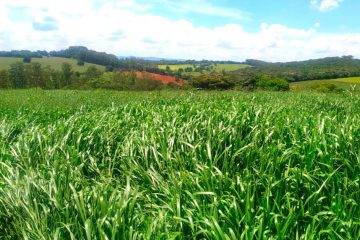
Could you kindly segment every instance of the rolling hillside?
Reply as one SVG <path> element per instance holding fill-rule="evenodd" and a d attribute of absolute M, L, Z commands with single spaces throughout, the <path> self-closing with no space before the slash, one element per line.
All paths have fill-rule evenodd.
<path fill-rule="evenodd" d="M 312 80 L 290 83 L 290 89 L 296 91 L 309 90 L 317 88 L 322 85 L 326 85 L 333 84 L 339 88 L 339 89 L 346 90 L 353 89 L 356 91 L 360 91 L 360 77 L 352 77 L 348 78 L 340 78 L 336 79 L 320 80 Z"/>
<path fill-rule="evenodd" d="M 333 79 L 340 78 L 355 77 L 360 76 L 360 59 L 357 59 L 352 56 L 344 56 L 340 57 L 330 57 L 318 59 L 314 59 L 303 61 L 276 63 L 267 62 L 256 60 L 248 60 L 244 63 L 253 66 L 250 70 L 254 72 L 266 74 L 275 76 L 283 78 L 290 82 L 294 82 L 318 79 Z"/>
<path fill-rule="evenodd" d="M 61 68 L 62 63 L 66 62 L 71 64 L 74 70 L 74 71 L 83 72 L 90 66 L 94 66 L 98 68 L 99 69 L 103 70 L 106 68 L 103 66 L 95 64 L 87 63 L 86 62 L 84 66 L 79 66 L 77 65 L 77 61 L 74 59 L 58 57 L 44 57 L 42 58 L 32 58 L 32 62 L 38 62 L 42 64 L 44 66 L 49 65 L 53 68 L 58 70 L 62 69 Z M 8 69 L 11 64 L 15 62 L 20 61 L 22 62 L 22 58 L 4 57 L 0 57 L 0 70 Z"/>

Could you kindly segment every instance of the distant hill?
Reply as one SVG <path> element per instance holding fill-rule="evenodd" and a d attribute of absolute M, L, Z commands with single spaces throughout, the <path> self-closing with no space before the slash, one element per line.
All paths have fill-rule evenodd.
<path fill-rule="evenodd" d="M 28 58 L 32 58 L 55 57 L 60 57 L 64 58 L 75 59 L 78 61 L 100 65 L 108 67 L 115 68 L 120 66 L 120 61 L 115 55 L 102 52 L 98 52 L 93 50 L 89 50 L 89 49 L 83 46 L 72 46 L 66 49 L 57 51 L 49 51 L 51 52 L 43 51 L 16 50 L 6 51 L 0 51 L 0 57 L 9 57 Z"/>
<path fill-rule="evenodd" d="M 86 62 L 114 68 L 120 66 L 120 61 L 115 55 L 106 53 L 104 52 L 98 52 L 93 50 L 89 50 L 89 49 L 83 46 L 72 46 L 64 50 L 57 51 L 53 51 L 49 52 L 49 55 L 52 56 L 57 57 L 72 58 Z"/>
<path fill-rule="evenodd" d="M 33 57 L 32 62 L 38 62 L 44 66 L 50 65 L 53 69 L 60 70 L 61 68 L 62 63 L 66 62 L 71 64 L 73 68 L 73 70 L 79 72 L 83 72 L 90 66 L 94 66 L 100 70 L 105 70 L 105 67 L 100 65 L 89 63 L 84 63 L 84 66 L 81 66 L 77 65 L 77 60 L 69 58 L 55 57 L 43 57 L 41 58 L 34 58 Z M 7 70 L 9 69 L 11 64 L 17 62 L 22 62 L 23 58 L 7 57 L 0 57 L 0 70 Z"/>
<path fill-rule="evenodd" d="M 327 79 L 342 78 L 360 76 L 360 59 L 356 59 L 351 56 L 345 56 L 341 57 L 330 57 L 319 59 L 315 59 L 304 61 L 300 61 L 280 63 L 274 63 L 257 60 L 249 59 L 243 63 L 254 67 L 250 69 L 246 69 L 246 71 L 252 71 L 261 72 L 266 74 L 278 76 L 283 78 L 291 82 L 319 79 Z"/>

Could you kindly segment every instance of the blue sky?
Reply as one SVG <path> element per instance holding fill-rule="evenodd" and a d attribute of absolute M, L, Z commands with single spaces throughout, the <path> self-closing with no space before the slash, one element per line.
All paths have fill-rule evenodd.
<path fill-rule="evenodd" d="M 358 23 L 360 19 L 358 11 L 360 10 L 360 1 L 355 0 L 337 1 L 328 1 L 331 2 L 338 2 L 338 6 L 333 8 L 330 2 L 329 7 L 322 10 L 319 9 L 321 1 L 319 0 L 317 4 L 313 4 L 308 0 L 249 0 L 226 0 L 198 1 L 199 11 L 183 11 L 184 6 L 194 4 L 193 1 L 183 1 L 153 1 L 153 4 L 148 1 L 143 1 L 144 4 L 149 4 L 153 13 L 173 19 L 185 18 L 197 25 L 203 25 L 209 27 L 220 26 L 229 23 L 235 23 L 240 24 L 248 31 L 257 31 L 262 22 L 281 24 L 286 25 L 290 27 L 306 29 L 311 27 L 317 22 L 321 22 L 321 31 L 332 33 L 357 32 L 360 31 L 360 26 Z M 239 18 L 228 16 L 216 16 L 204 13 L 201 13 L 201 5 L 211 6 L 218 9 L 223 9 L 239 15 Z M 167 2 L 167 4 L 158 4 L 158 2 Z M 180 6 L 178 10 L 172 6 Z"/>
<path fill-rule="evenodd" d="M 353 55 L 360 58 L 360 30 L 359 19 L 360 1 L 355 0 L 176 0 L 63 0 L 0 0 L 0 50 L 20 49 L 45 50 L 63 49 L 71 45 L 84 45 L 94 49 L 108 52 L 123 56 L 153 56 L 169 58 L 234 60 L 241 61 L 251 57 L 271 61 L 289 61 L 330 56 Z"/>
<path fill-rule="evenodd" d="M 359 31 L 360 27 L 358 23 L 359 19 L 360 1 L 354 0 L 348 0 L 340 2 L 338 7 L 330 7 L 321 11 L 316 5 L 311 4 L 311 0 L 226 0 L 198 1 L 199 11 L 186 11 L 187 6 L 194 5 L 193 1 L 159 1 L 148 2 L 150 1 L 140 1 L 150 6 L 153 13 L 174 19 L 185 18 L 197 25 L 203 25 L 209 27 L 220 26 L 229 23 L 234 23 L 241 24 L 247 31 L 257 31 L 262 22 L 282 24 L 292 27 L 305 29 L 311 27 L 317 22 L 321 22 L 321 30 L 329 32 Z M 204 13 L 201 13 L 201 5 L 211 6 L 215 9 L 223 9 L 235 13 L 239 15 L 239 19 L 231 16 L 216 16 Z M 168 4 L 158 4 L 162 2 Z"/>

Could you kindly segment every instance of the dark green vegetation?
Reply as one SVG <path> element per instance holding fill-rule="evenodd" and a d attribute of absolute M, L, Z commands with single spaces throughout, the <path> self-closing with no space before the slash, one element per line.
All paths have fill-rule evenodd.
<path fill-rule="evenodd" d="M 181 64 L 167 65 L 163 64 L 158 66 L 163 72 L 163 74 L 168 74 L 177 76 L 181 78 L 190 80 L 195 87 L 207 89 L 226 89 L 230 88 L 251 89 L 282 90 L 290 89 L 284 81 L 291 82 L 296 82 L 312 80 L 320 80 L 360 76 L 360 59 L 355 59 L 351 56 L 345 56 L 341 57 L 332 57 L 320 59 L 296 62 L 278 63 L 272 63 L 255 60 L 247 60 L 243 65 L 234 63 L 230 64 L 216 64 L 209 62 L 205 62 Z M 349 88 L 350 84 L 336 82 L 325 83 L 320 86 L 313 87 L 321 91 L 330 91 L 339 92 Z M 222 72 L 224 77 L 219 81 L 219 69 L 222 65 L 227 66 Z M 234 68 L 238 65 L 238 69 Z"/>
<path fill-rule="evenodd" d="M 355 59 L 351 56 L 344 56 L 342 57 L 332 57 L 320 59 L 296 62 L 280 63 L 271 63 L 255 60 L 247 60 L 245 63 L 254 67 L 246 69 L 244 70 L 249 71 L 264 73 L 270 75 L 279 77 L 284 79 L 290 82 L 295 82 L 299 81 L 328 79 L 341 78 L 360 76 L 360 59 Z"/>
<path fill-rule="evenodd" d="M 161 92 L 139 93 L 99 91 L 59 91 L 22 90 L 18 91 L 0 91 L 0 235 L 1 239 L 360 239 L 360 96 L 351 94 L 267 93 L 210 92 Z"/>
<path fill-rule="evenodd" d="M 53 89 L 94 89 L 98 88 L 120 90 L 153 90 L 162 89 L 166 87 L 159 81 L 149 78 L 144 78 L 136 77 L 135 73 L 131 72 L 105 72 L 100 70 L 94 66 L 90 66 L 82 73 L 75 71 L 71 64 L 66 62 L 61 64 L 61 70 L 57 70 L 50 67 L 49 65 L 45 67 L 36 61 L 29 64 L 25 64 L 21 62 L 16 62 L 11 64 L 8 71 L 4 70 L 0 70 L 0 89 L 7 89 L 11 88 L 18 89 L 32 88 Z"/>
<path fill-rule="evenodd" d="M 53 51 L 49 52 L 49 55 L 52 56 L 68 58 L 72 58 L 76 59 L 80 62 L 86 62 L 105 66 L 109 69 L 112 69 L 120 66 L 120 62 L 118 58 L 114 55 L 112 54 L 108 54 L 104 52 L 99 52 L 92 50 L 87 49 L 86 47 L 80 46 L 72 46 L 67 49 L 58 51 Z"/>
<path fill-rule="evenodd" d="M 289 91 L 289 83 L 281 78 L 272 77 L 269 75 L 262 74 L 258 74 L 251 76 L 247 76 L 245 77 L 237 74 L 222 72 L 210 72 L 208 73 L 203 73 L 198 76 L 194 76 L 189 82 L 189 84 L 196 88 L 201 89 L 210 89 L 214 90 L 219 89 L 226 90 L 235 88 L 239 90 L 256 90 L 279 91 Z"/>
<path fill-rule="evenodd" d="M 195 77 L 200 75 L 203 73 L 207 73 L 216 72 L 214 73 L 223 72 L 229 72 L 238 70 L 249 67 L 249 65 L 242 64 L 236 63 L 222 63 L 202 62 L 196 62 L 193 64 L 178 64 L 158 65 L 157 67 L 162 70 L 163 70 L 164 74 L 176 76 L 183 79 L 190 79 L 191 77 Z"/>
<path fill-rule="evenodd" d="M 71 64 L 66 62 L 61 65 L 61 70 L 54 69 L 49 66 L 45 67 L 37 62 L 26 64 L 19 62 L 11 64 L 8 71 L 4 70 L 0 71 L 0 88 L 4 89 L 13 88 L 18 89 L 31 88 L 54 89 L 99 89 L 126 90 L 158 90 L 168 88 L 185 88 L 194 87 L 200 89 L 209 89 L 213 90 L 220 89 L 229 89 L 234 88 L 244 90 L 252 90 L 257 89 L 279 91 L 284 91 L 289 90 L 289 84 L 284 80 L 266 75 L 255 75 L 250 78 L 241 78 L 241 75 L 237 74 L 228 73 L 224 71 L 220 72 L 213 71 L 211 72 L 206 72 L 194 77 L 187 83 L 182 86 L 178 86 L 166 85 L 159 81 L 150 77 L 138 77 L 134 71 L 121 71 L 105 72 L 100 70 L 93 66 L 88 67 L 85 71 L 81 73 L 74 70 Z"/>
<path fill-rule="evenodd" d="M 136 87 L 133 80 L 127 80 L 128 75 L 123 73 L 146 72 L 175 77 L 177 79 L 187 80 L 189 84 L 185 84 L 184 88 L 188 90 L 189 86 L 199 89 L 222 90 L 228 89 L 286 91 L 290 89 L 287 82 L 292 83 L 313 80 L 331 80 L 339 78 L 346 78 L 360 76 L 360 61 L 352 56 L 334 57 L 297 62 L 277 63 L 272 63 L 256 60 L 247 60 L 243 63 L 228 61 L 212 61 L 204 60 L 200 61 L 190 60 L 146 60 L 134 57 L 118 59 L 115 55 L 96 51 L 80 46 L 73 46 L 64 50 L 56 51 L 39 51 L 33 52 L 25 50 L 20 51 L 0 52 L 0 56 L 7 58 L 0 58 L 0 69 L 10 69 L 14 59 L 20 60 L 26 63 L 31 62 L 41 63 L 43 68 L 48 65 L 59 73 L 46 78 L 50 82 L 45 85 L 29 84 L 19 87 L 0 79 L 0 87 L 25 88 L 29 87 L 85 89 L 94 88 L 101 88 L 121 90 L 146 90 L 163 89 L 162 83 L 156 83 L 150 79 L 146 79 L 144 84 L 137 78 L 137 85 L 148 85 L 152 87 Z M 339 92 L 353 88 L 351 84 L 341 81 L 328 82 L 304 88 L 324 92 Z M 100 70 L 121 72 L 117 74 L 93 77 L 86 76 L 85 70 L 94 65 Z M 61 59 L 67 59 L 63 62 L 71 63 L 73 73 L 68 80 L 53 78 L 54 75 L 60 76 L 63 69 Z M 302 85 L 292 84 L 297 88 L 302 89 Z M 7 74 L 1 72 L 2 79 Z M 56 62 L 51 62 L 52 58 Z"/>

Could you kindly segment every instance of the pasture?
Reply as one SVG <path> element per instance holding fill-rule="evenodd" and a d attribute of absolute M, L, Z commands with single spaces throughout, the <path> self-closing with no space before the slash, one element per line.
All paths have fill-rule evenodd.
<path fill-rule="evenodd" d="M 352 89 L 356 91 L 360 91 L 360 77 L 352 77 L 348 78 L 331 79 L 323 80 L 317 80 L 303 81 L 290 83 L 290 86 L 291 90 L 297 91 L 306 90 L 310 90 L 322 85 L 326 85 L 333 84 L 339 88 L 339 89 L 346 90 L 350 90 Z"/>
<path fill-rule="evenodd" d="M 98 68 L 98 69 L 105 70 L 104 66 L 89 63 L 85 63 L 85 65 L 83 66 L 78 66 L 77 64 L 77 60 L 68 58 L 54 57 L 44 57 L 42 58 L 32 58 L 32 62 L 38 62 L 44 66 L 44 67 L 48 65 L 52 68 L 57 70 L 61 70 L 61 67 L 62 63 L 66 62 L 72 65 L 74 71 L 83 72 L 90 66 L 94 66 Z M 22 62 L 23 59 L 21 58 L 4 57 L 0 57 L 0 70 L 7 70 L 9 69 L 11 64 L 17 62 Z"/>
<path fill-rule="evenodd" d="M 229 72 L 230 71 L 235 71 L 244 68 L 249 67 L 248 65 L 242 64 L 211 64 L 211 65 L 215 71 L 219 72 L 224 70 L 225 71 Z M 194 69 L 197 67 L 201 66 L 197 64 L 194 65 L 190 64 L 175 64 L 177 65 L 158 65 L 159 70 L 160 69 L 164 69 L 165 70 L 167 66 L 169 66 L 170 70 L 176 71 L 182 68 L 183 69 L 189 68 L 190 67 Z"/>
<path fill-rule="evenodd" d="M 182 69 L 189 68 L 187 67 L 195 68 L 193 67 L 197 65 L 188 64 L 184 64 L 168 65 L 164 64 L 162 65 L 158 65 L 158 68 L 161 69 L 165 70 L 167 67 L 167 66 L 171 69 L 169 70 L 176 71 L 177 71 L 182 68 Z"/>
<path fill-rule="evenodd" d="M 355 94 L 326 94 L 302 92 L 275 93 L 207 92 L 168 91 L 153 92 L 70 91 L 19 90 L 15 91 L 0 91 L 0 210 L 0 239 L 254 239 L 360 239 L 360 96 Z"/>

